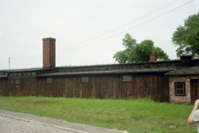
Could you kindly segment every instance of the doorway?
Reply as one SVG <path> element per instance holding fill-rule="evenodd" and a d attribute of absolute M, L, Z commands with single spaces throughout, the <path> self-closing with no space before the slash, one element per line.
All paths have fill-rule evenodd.
<path fill-rule="evenodd" d="M 195 101 L 195 100 L 199 99 L 199 79 L 191 79 L 191 83 L 190 81 L 191 85 L 191 103 L 194 103 Z"/>

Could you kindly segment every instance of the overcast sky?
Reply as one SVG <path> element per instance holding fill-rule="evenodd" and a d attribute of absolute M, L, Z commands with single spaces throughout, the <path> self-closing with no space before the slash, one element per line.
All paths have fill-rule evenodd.
<path fill-rule="evenodd" d="M 116 63 L 112 56 L 119 50 L 123 50 L 122 40 L 127 32 L 138 42 L 148 39 L 154 40 L 154 45 L 160 47 L 168 54 L 170 59 L 176 59 L 176 46 L 171 42 L 172 35 L 178 26 L 184 24 L 184 20 L 189 16 L 199 12 L 199 0 L 0 0 L 0 69 L 8 69 L 9 65 L 8 60 L 11 59 L 10 64 L 11 69 L 20 68 L 25 68 L 42 67 L 42 38 L 51 37 L 56 39 L 56 66 L 96 65 L 97 64 L 111 64 Z"/>

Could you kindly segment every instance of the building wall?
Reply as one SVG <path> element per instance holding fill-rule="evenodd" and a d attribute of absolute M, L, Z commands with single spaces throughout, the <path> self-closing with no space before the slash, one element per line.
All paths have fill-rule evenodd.
<path fill-rule="evenodd" d="M 6 79 L 0 79 L 0 95 L 5 96 L 40 96 L 63 97 L 69 97 L 90 98 L 100 98 L 102 99 L 107 98 L 114 99 L 123 98 L 128 99 L 137 98 L 150 97 L 156 101 L 169 101 L 169 82 L 168 78 L 162 75 L 154 74 L 114 74 L 112 75 L 85 75 L 73 76 L 51 77 L 47 77 L 25 76 L 13 76 Z M 129 82 L 122 82 L 122 75 L 128 75 L 132 76 L 132 80 Z M 81 77 L 88 77 L 90 81 L 82 83 L 81 81 Z M 52 83 L 47 83 L 47 78 L 52 78 Z M 20 84 L 14 83 L 20 78 Z"/>
<path fill-rule="evenodd" d="M 3 96 L 35 96 L 36 94 L 36 83 L 37 85 L 36 81 L 36 77 L 34 76 L 35 77 L 30 76 L 32 77 L 14 77 L 4 78 L 0 79 L 0 95 Z M 15 80 L 20 80 L 20 84 L 18 83 L 14 83 L 17 81 Z"/>
<path fill-rule="evenodd" d="M 169 78 L 169 88 L 170 102 L 173 103 L 192 103 L 197 99 L 199 98 L 199 83 L 197 82 L 191 82 L 194 80 L 198 81 L 199 77 L 199 76 L 173 76 Z M 177 82 L 184 82 L 185 84 L 185 95 L 183 96 L 176 96 L 175 91 L 175 83 Z"/>
<path fill-rule="evenodd" d="M 11 96 L 35 96 L 36 94 L 36 77 L 34 76 L 28 76 L 26 77 L 9 77 L 9 79 L 8 84 L 9 84 L 7 89 L 8 89 L 10 97 Z M 20 84 L 16 84 L 15 82 L 16 80 L 20 80 Z"/>
<path fill-rule="evenodd" d="M 9 95 L 8 92 L 8 78 L 0 78 L 0 96 L 8 96 Z"/>
<path fill-rule="evenodd" d="M 145 75 L 140 74 L 136 75 L 131 75 L 132 77 L 132 81 L 130 82 L 123 82 L 121 81 L 122 77 L 122 75 L 93 75 L 75 76 L 53 77 L 53 82 L 51 83 L 46 83 L 47 78 L 39 78 L 37 79 L 37 83 L 38 95 L 45 96 L 54 96 L 58 97 L 61 96 L 70 97 L 93 98 L 102 98 L 100 99 L 107 98 L 115 99 L 120 98 L 131 98 L 150 97 L 155 100 L 158 101 L 169 101 L 169 97 L 168 78 L 160 75 L 161 76 L 155 75 Z M 85 77 L 85 76 L 89 78 L 89 82 L 83 83 L 80 81 L 81 77 Z"/>

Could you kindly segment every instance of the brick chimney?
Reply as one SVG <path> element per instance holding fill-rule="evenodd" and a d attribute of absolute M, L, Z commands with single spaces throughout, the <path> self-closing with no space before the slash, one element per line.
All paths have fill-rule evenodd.
<path fill-rule="evenodd" d="M 157 60 L 157 55 L 155 54 L 150 54 L 149 57 L 149 62 L 156 62 Z"/>
<path fill-rule="evenodd" d="M 43 38 L 43 68 L 55 67 L 55 60 L 56 62 L 55 55 L 56 57 L 55 53 L 55 49 L 56 49 L 55 43 L 56 39 L 52 38 Z"/>
<path fill-rule="evenodd" d="M 181 64 L 181 66 L 187 66 L 187 67 L 192 65 L 192 55 L 182 55 L 184 56 L 180 56 Z"/>

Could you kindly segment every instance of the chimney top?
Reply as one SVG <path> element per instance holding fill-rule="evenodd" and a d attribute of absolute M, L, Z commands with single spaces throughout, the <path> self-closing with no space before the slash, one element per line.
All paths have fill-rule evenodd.
<path fill-rule="evenodd" d="M 56 41 L 56 39 L 51 37 L 45 37 L 47 38 L 43 38 L 43 41 L 49 40 L 53 40 Z"/>
<path fill-rule="evenodd" d="M 150 54 L 149 57 L 149 62 L 156 62 L 157 60 L 157 55 L 155 54 Z"/>
<path fill-rule="evenodd" d="M 181 64 L 181 66 L 190 66 L 192 61 L 192 55 L 182 55 L 184 56 L 180 56 Z"/>

